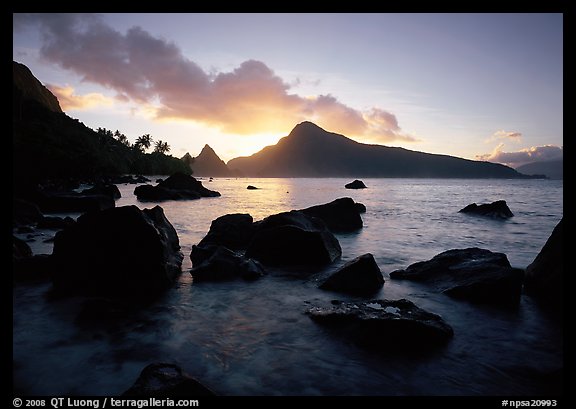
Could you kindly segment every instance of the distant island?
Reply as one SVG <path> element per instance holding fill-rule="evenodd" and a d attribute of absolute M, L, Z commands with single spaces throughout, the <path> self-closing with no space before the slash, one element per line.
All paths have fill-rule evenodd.
<path fill-rule="evenodd" d="M 132 146 L 120 131 L 113 132 L 104 128 L 92 129 L 65 114 L 62 110 L 57 99 L 32 73 L 25 65 L 13 61 L 13 136 L 12 140 L 13 180 L 15 189 L 30 187 L 49 179 L 60 179 L 93 180 L 100 177 L 127 174 L 172 174 L 176 172 L 192 173 L 184 161 L 166 154 L 170 150 L 167 143 L 158 140 L 154 148 L 154 152 L 146 153 L 146 149 L 151 148 L 153 141 L 149 134 L 139 137 Z"/>
<path fill-rule="evenodd" d="M 260 151 L 248 157 L 234 158 L 227 163 L 229 170 L 241 172 L 244 176 L 261 177 L 395 177 L 420 178 L 531 178 L 544 176 L 531 176 L 523 174 L 505 165 L 489 162 L 469 160 L 452 156 L 426 153 L 395 147 L 359 143 L 343 135 L 329 132 L 310 122 L 302 122 L 275 145 L 266 147 Z"/>

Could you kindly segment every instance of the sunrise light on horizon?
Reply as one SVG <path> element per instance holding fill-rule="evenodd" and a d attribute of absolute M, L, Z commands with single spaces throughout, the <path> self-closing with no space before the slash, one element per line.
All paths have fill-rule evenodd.
<path fill-rule="evenodd" d="M 13 14 L 13 59 L 28 66 L 34 75 L 57 96 L 63 111 L 94 129 L 102 127 L 123 132 L 132 141 L 145 132 L 170 144 L 172 156 L 195 155 L 208 143 L 224 161 L 252 154 L 286 136 L 297 123 L 308 120 L 332 132 L 341 133 L 360 142 L 404 147 L 408 149 L 504 163 L 514 166 L 534 160 L 563 158 L 563 17 L 561 13 L 497 14 L 168 14 L 121 13 L 117 14 Z"/>

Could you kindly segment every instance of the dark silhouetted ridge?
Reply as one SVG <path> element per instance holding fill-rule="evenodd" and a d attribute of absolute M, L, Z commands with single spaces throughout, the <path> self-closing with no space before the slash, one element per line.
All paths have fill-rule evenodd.
<path fill-rule="evenodd" d="M 199 155 L 195 157 L 191 165 L 194 175 L 199 176 L 227 177 L 231 175 L 230 169 L 228 167 L 225 162 L 223 162 L 211 147 L 207 143 L 203 148 Z"/>
<path fill-rule="evenodd" d="M 469 160 L 446 155 L 431 154 L 395 147 L 359 143 L 343 135 L 329 132 L 310 122 L 302 122 L 275 145 L 269 146 L 248 157 L 241 157 L 230 160 L 227 165 L 232 171 L 237 170 L 247 176 L 266 177 L 405 177 L 430 178 L 524 178 L 528 177 L 507 166 L 494 163 Z"/>

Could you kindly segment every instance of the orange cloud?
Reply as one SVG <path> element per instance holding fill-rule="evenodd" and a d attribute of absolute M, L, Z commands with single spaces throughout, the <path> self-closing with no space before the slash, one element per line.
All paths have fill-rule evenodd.
<path fill-rule="evenodd" d="M 157 119 L 182 119 L 196 121 L 232 134 L 283 133 L 302 121 L 311 120 L 330 130 L 353 136 L 369 138 L 383 142 L 399 141 L 410 142 L 417 139 L 401 131 L 395 115 L 376 107 L 362 112 L 347 105 L 331 95 L 319 95 L 306 98 L 290 92 L 291 86 L 261 61 L 247 60 L 231 72 L 207 73 L 198 64 L 184 56 L 181 50 L 172 42 L 156 37 L 139 27 L 132 27 L 124 34 L 110 27 L 95 15 L 56 14 L 19 16 L 19 18 L 42 25 L 43 42 L 40 52 L 43 58 L 81 75 L 83 80 L 99 84 L 115 91 L 118 98 L 155 105 Z"/>
<path fill-rule="evenodd" d="M 57 97 L 61 107 L 64 111 L 75 110 L 83 110 L 92 108 L 96 106 L 107 106 L 112 105 L 113 101 L 109 98 L 99 93 L 91 93 L 83 95 L 78 95 L 74 94 L 74 88 L 70 86 L 63 87 L 55 85 L 48 85 L 48 87 L 53 94 Z"/>

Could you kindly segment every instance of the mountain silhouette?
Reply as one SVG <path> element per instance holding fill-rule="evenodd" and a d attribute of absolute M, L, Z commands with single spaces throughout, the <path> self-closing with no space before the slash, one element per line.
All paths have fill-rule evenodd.
<path fill-rule="evenodd" d="M 529 163 L 518 167 L 515 169 L 519 172 L 530 175 L 544 175 L 551 179 L 563 179 L 563 159 L 558 159 L 556 160 L 544 161 L 540 161 Z"/>
<path fill-rule="evenodd" d="M 36 101 L 52 112 L 61 113 L 63 112 L 56 97 L 34 76 L 28 67 L 20 63 L 13 61 L 13 84 L 14 88 L 19 90 L 20 98 L 19 102 L 29 100 Z M 21 104 L 18 106 L 14 106 L 15 111 L 21 109 Z"/>
<path fill-rule="evenodd" d="M 212 148 L 207 143 L 198 156 L 194 158 L 194 159 L 190 165 L 195 176 L 227 177 L 232 175 L 232 173 L 224 161 L 222 161 Z"/>
<path fill-rule="evenodd" d="M 228 167 L 233 171 L 241 171 L 245 176 L 266 177 L 405 177 L 428 178 L 529 178 L 509 167 L 495 163 L 476 161 L 445 155 L 433 154 L 409 150 L 404 148 L 365 144 L 357 142 L 340 134 L 329 132 L 310 122 L 302 122 L 293 129 L 288 136 L 282 138 L 276 145 L 268 146 L 251 156 L 235 158 L 228 162 Z"/>

